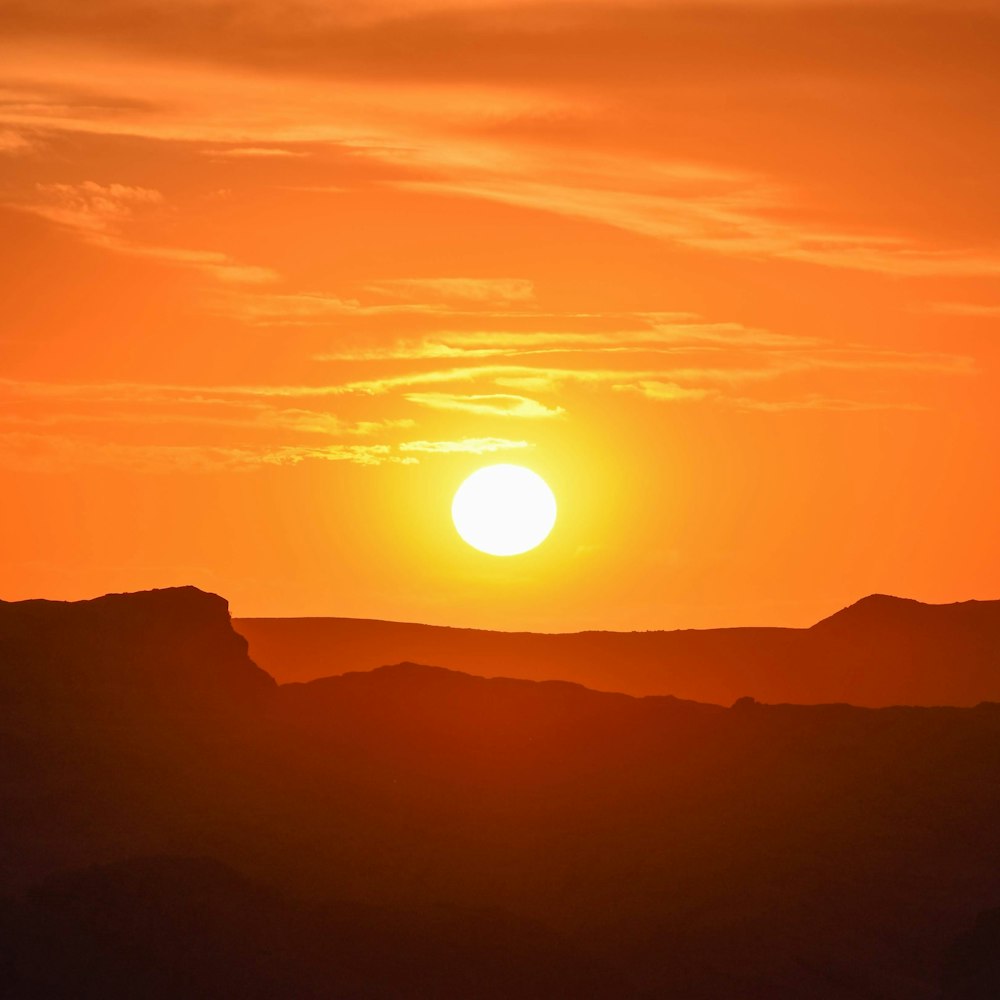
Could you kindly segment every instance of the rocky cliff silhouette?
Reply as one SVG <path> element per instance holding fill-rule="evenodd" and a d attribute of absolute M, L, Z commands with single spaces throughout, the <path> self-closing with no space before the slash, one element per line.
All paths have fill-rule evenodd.
<path fill-rule="evenodd" d="M 563 682 L 479 677 L 437 667 L 404 664 L 278 686 L 250 660 L 221 599 L 186 588 L 72 604 L 40 602 L 0 605 L 0 924 L 0 994 L 13 997 L 215 996 L 306 997 L 573 997 L 819 1000 L 933 998 L 983 979 L 981 952 L 958 947 L 978 914 L 1000 905 L 1000 707 L 867 709 L 841 705 L 766 705 L 744 698 L 728 709 L 664 696 L 636 698 Z"/>
<path fill-rule="evenodd" d="M 670 694 L 691 700 L 728 705 L 743 695 L 772 703 L 817 704 L 843 702 L 872 708 L 898 704 L 971 706 L 1000 698 L 1000 601 L 970 601 L 945 606 L 874 594 L 807 629 L 775 628 L 740 628 L 659 632 L 550 634 L 489 632 L 401 623 L 331 618 L 235 620 L 235 628 L 249 639 L 252 656 L 282 682 L 307 680 L 348 670 L 362 670 L 405 660 L 429 663 L 487 676 L 509 676 L 535 680 L 564 679 L 596 689 L 637 695 Z"/>
<path fill-rule="evenodd" d="M 189 586 L 132 594 L 112 594 L 89 601 L 59 602 L 40 600 L 0 603 L 0 696 L 9 699 L 44 699 L 48 704 L 60 699 L 152 699 L 179 710 L 259 703 L 275 686 L 274 679 L 249 660 L 246 640 L 232 630 L 227 601 Z"/>

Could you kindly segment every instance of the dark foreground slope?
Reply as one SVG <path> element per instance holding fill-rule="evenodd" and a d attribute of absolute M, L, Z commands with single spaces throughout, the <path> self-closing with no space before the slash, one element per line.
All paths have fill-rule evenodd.
<path fill-rule="evenodd" d="M 952 709 L 767 706 L 743 701 L 731 708 L 594 692 L 572 684 L 481 678 L 411 663 L 279 688 L 262 676 L 231 629 L 223 601 L 188 589 L 106 599 L 81 605 L 0 605 L 0 883 L 8 888 L 0 913 L 0 995 L 15 997 L 148 997 L 677 998 L 681 1000 L 996 997 L 996 963 L 989 964 L 995 919 L 976 916 L 1000 905 L 1000 706 Z"/>
<path fill-rule="evenodd" d="M 289 1000 L 381 1000 L 388 997 L 525 998 L 532 1000 L 614 995 L 629 986 L 546 928 L 496 912 L 439 909 L 426 913 L 398 913 L 357 903 L 305 901 L 243 877 L 219 862 L 202 858 L 153 857 L 131 859 L 52 876 L 18 900 L 0 906 L 5 968 L 0 969 L 2 995 L 36 1000 L 134 998 L 145 1000 L 272 1000 L 279 997 Z"/>
<path fill-rule="evenodd" d="M 485 676 L 510 676 L 532 680 L 564 679 L 596 689 L 640 695 L 667 694 L 726 706 L 743 695 L 774 703 L 816 704 L 840 702 L 873 707 L 902 704 L 973 706 L 984 700 L 1000 700 L 1000 601 L 971 601 L 948 605 L 930 605 L 874 594 L 807 629 L 745 628 L 624 633 L 596 632 L 569 634 L 503 633 L 389 622 L 331 618 L 281 619 L 237 619 L 233 625 L 249 640 L 252 657 L 282 682 L 307 680 L 350 670 L 365 670 L 400 661 L 430 663 Z"/>

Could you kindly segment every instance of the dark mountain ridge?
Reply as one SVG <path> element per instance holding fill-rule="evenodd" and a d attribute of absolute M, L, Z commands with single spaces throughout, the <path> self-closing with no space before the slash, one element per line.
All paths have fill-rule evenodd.
<path fill-rule="evenodd" d="M 745 699 L 728 708 L 679 700 L 597 692 L 572 683 L 482 677 L 407 663 L 296 684 L 276 685 L 250 660 L 220 598 L 184 588 L 70 604 L 28 602 L 0 607 L 0 885 L 7 887 L 0 922 L 0 992 L 12 998 L 125 996 L 138 975 L 152 996 L 227 995 L 221 984 L 273 983 L 247 995 L 386 998 L 547 997 L 826 1000 L 937 1000 L 944 974 L 957 991 L 994 987 L 981 930 L 964 946 L 979 914 L 1000 904 L 1000 705 L 944 708 L 764 705 Z M 321 942 L 337 934 L 336 914 L 361 913 L 342 944 Z"/>
<path fill-rule="evenodd" d="M 746 628 L 625 633 L 593 632 L 562 634 L 505 633 L 412 624 L 336 618 L 276 619 L 236 619 L 233 626 L 249 640 L 251 656 L 282 682 L 297 681 L 408 660 L 434 664 L 481 675 L 578 682 L 592 689 L 640 695 L 667 694 L 691 700 L 727 705 L 746 695 L 768 703 L 820 704 L 841 702 L 873 707 L 898 704 L 971 706 L 1000 698 L 1000 601 L 970 601 L 946 605 L 929 605 L 901 598 L 873 594 L 806 629 Z"/>
<path fill-rule="evenodd" d="M 189 586 L 131 594 L 111 594 L 91 600 L 75 602 L 36 600 L 0 603 L 0 695 L 4 698 L 80 699 L 96 696 L 120 698 L 157 696 L 179 708 L 186 706 L 203 710 L 209 705 L 259 702 L 275 685 L 274 679 L 249 659 L 246 639 L 232 631 L 227 601 Z"/>

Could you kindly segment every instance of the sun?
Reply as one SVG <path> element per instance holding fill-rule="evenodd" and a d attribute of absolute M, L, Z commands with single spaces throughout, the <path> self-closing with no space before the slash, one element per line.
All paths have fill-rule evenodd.
<path fill-rule="evenodd" d="M 452 517 L 459 536 L 472 547 L 486 554 L 497 556 L 515 556 L 533 549 L 546 539 L 555 524 L 557 511 L 555 496 L 545 481 L 536 473 L 524 467 L 510 464 L 498 464 L 479 469 L 467 478 L 455 493 L 452 505 Z"/>

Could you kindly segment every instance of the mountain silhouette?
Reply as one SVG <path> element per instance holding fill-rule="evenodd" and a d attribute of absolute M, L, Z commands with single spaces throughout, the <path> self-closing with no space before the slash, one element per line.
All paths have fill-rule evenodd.
<path fill-rule="evenodd" d="M 1000 906 L 1000 704 L 945 708 L 766 705 L 745 697 L 728 708 L 670 697 L 604 693 L 561 680 L 491 679 L 434 666 L 403 663 L 278 686 L 250 660 L 220 598 L 186 588 L 73 603 L 24 602 L 0 606 L 0 892 L 0 993 L 13 998 L 119 996 L 642 998 L 825 1000 L 931 1000 L 985 979 L 990 936 L 963 944 L 978 915 Z M 870 601 L 816 627 L 857 637 Z"/>
<path fill-rule="evenodd" d="M 933 605 L 874 594 L 808 628 L 735 628 L 657 632 L 548 634 L 492 632 L 413 624 L 335 618 L 237 619 L 233 625 L 249 640 L 252 657 L 283 683 L 409 660 L 435 664 L 486 676 L 508 676 L 535 680 L 564 679 L 595 689 L 640 695 L 666 694 L 697 701 L 728 705 L 744 695 L 772 703 L 816 704 L 842 702 L 873 708 L 897 704 L 974 706 L 982 701 L 1000 700 L 1000 601 L 971 601 L 947 605 Z"/>
<path fill-rule="evenodd" d="M 178 709 L 256 703 L 274 687 L 274 680 L 248 658 L 246 641 L 231 629 L 227 601 L 190 586 L 130 594 L 114 594 L 79 603 L 38 600 L 0 603 L 0 695 L 5 699 L 76 699 L 159 700 Z"/>

